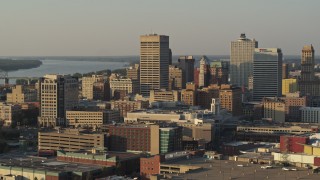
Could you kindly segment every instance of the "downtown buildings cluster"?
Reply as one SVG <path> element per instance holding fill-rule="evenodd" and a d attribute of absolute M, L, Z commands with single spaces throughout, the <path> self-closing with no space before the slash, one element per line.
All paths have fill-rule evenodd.
<path fill-rule="evenodd" d="M 258 158 L 242 157 L 242 161 L 272 163 L 283 162 L 315 167 L 320 166 L 318 154 L 314 153 L 319 147 L 314 141 L 318 136 L 310 135 L 319 132 L 320 96 L 320 81 L 316 76 L 314 50 L 312 46 L 303 46 L 301 58 L 301 72 L 299 76 L 293 76 L 289 71 L 289 64 L 283 63 L 283 54 L 281 48 L 258 48 L 258 41 L 249 39 L 243 33 L 239 38 L 231 43 L 230 60 L 210 60 L 207 56 L 203 56 L 198 60 L 188 55 L 174 59 L 169 44 L 169 36 L 153 34 L 140 36 L 140 63 L 126 68 L 126 76 L 114 73 L 75 78 L 70 75 L 47 74 L 32 85 L 7 85 L 6 102 L 0 103 L 0 115 L 3 125 L 22 128 L 26 125 L 37 124 L 39 131 L 36 136 L 38 156 L 55 156 L 54 160 L 46 160 L 48 164 L 43 163 L 51 174 L 47 176 L 40 169 L 38 174 L 34 171 L 24 175 L 16 169 L 18 175 L 27 177 L 67 179 L 72 177 L 89 178 L 105 177 L 111 175 L 136 175 L 143 179 L 149 179 L 160 174 L 185 173 L 204 167 L 172 163 L 184 159 L 199 156 L 211 159 L 227 159 L 234 156 L 239 156 L 241 151 L 257 148 L 265 148 L 270 156 Z M 74 173 L 75 169 L 68 170 L 63 168 L 56 170 L 49 168 L 50 163 L 60 167 L 66 163 L 93 167 L 84 169 L 78 173 Z M 8 173 L 12 166 L 22 167 L 27 172 L 41 167 L 31 168 L 11 161 L 0 166 L 0 174 Z M 293 158 L 281 159 L 291 153 L 308 153 L 312 160 L 300 162 Z M 35 136 L 28 138 L 23 138 L 23 142 L 33 142 Z M 304 137 L 302 141 L 297 141 L 295 136 Z M 252 142 L 266 142 L 258 145 Z M 27 121 L 36 118 L 36 122 Z"/>

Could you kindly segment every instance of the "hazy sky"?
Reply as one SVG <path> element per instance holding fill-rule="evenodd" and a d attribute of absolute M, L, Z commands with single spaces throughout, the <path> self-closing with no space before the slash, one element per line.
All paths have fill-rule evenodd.
<path fill-rule="evenodd" d="M 153 32 L 170 36 L 170 47 L 175 55 L 229 55 L 230 41 L 237 39 L 242 32 L 246 33 L 248 38 L 254 38 L 259 41 L 259 47 L 280 47 L 285 55 L 299 54 L 304 44 L 314 44 L 316 55 L 320 51 L 320 0 L 1 0 L 0 5 L 0 56 L 31 56 L 64 55 L 88 56 L 139 55 L 139 36 Z"/>

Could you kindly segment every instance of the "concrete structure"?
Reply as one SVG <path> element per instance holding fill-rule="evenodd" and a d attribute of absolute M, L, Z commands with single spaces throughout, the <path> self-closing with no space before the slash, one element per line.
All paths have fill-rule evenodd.
<path fill-rule="evenodd" d="M 72 76 L 54 75 L 46 75 L 40 79 L 39 84 L 40 82 L 40 116 L 38 119 L 38 125 L 48 127 L 56 126 L 65 125 L 65 114 L 67 110 L 70 110 L 78 105 L 78 83 L 77 79 L 70 77 Z"/>
<path fill-rule="evenodd" d="M 90 77 L 82 77 L 82 97 L 87 99 L 89 100 L 93 100 L 94 98 L 94 93 L 93 89 L 94 83 L 99 82 L 103 82 L 104 80 L 102 75 L 93 75 Z"/>
<path fill-rule="evenodd" d="M 279 98 L 285 101 L 285 116 L 286 121 L 293 122 L 300 122 L 301 120 L 301 113 L 300 108 L 303 107 L 307 106 L 307 98 L 306 96 L 302 97 L 299 97 L 299 93 L 288 93 L 286 97 Z"/>
<path fill-rule="evenodd" d="M 93 100 L 108 101 L 111 99 L 110 96 L 110 83 L 107 81 L 100 81 L 102 82 L 97 82 L 93 83 Z"/>
<path fill-rule="evenodd" d="M 185 88 L 185 83 L 192 82 L 194 81 L 194 66 L 195 58 L 194 60 L 193 56 L 180 56 L 178 60 L 178 67 L 182 69 L 183 74 L 185 81 L 184 83 L 183 81 L 183 88 Z"/>
<path fill-rule="evenodd" d="M 7 93 L 7 97 L 6 102 L 9 103 L 19 103 L 32 102 L 36 102 L 37 100 L 37 91 L 34 89 L 26 88 L 25 86 L 19 85 L 15 85 L 17 86 L 12 87 L 12 93 Z"/>
<path fill-rule="evenodd" d="M 196 100 L 197 100 L 196 96 L 196 92 L 198 88 L 196 84 L 192 82 L 188 82 L 187 84 L 186 82 L 186 89 L 183 89 L 181 92 L 181 102 L 182 102 L 187 105 L 193 106 L 197 104 Z"/>
<path fill-rule="evenodd" d="M 126 69 L 127 74 L 127 78 L 131 78 L 129 79 L 140 81 L 140 65 L 138 64 L 134 64 L 134 66 L 130 66 L 130 67 Z"/>
<path fill-rule="evenodd" d="M 113 151 L 134 152 L 144 152 L 149 153 L 152 155 L 159 154 L 160 152 L 159 125 L 127 125 L 123 124 L 121 125 L 111 125 L 107 127 L 109 131 L 109 150 Z"/>
<path fill-rule="evenodd" d="M 2 102 L 0 102 L 0 123 L 3 123 L 4 127 L 5 126 L 17 125 L 16 124 L 20 115 L 22 111 L 21 110 L 21 106 L 16 104 L 10 104 Z"/>
<path fill-rule="evenodd" d="M 94 148 L 101 149 L 103 149 L 107 147 L 107 138 L 106 134 L 102 133 L 94 133 L 85 131 L 81 131 L 77 129 L 63 129 L 65 130 L 60 130 L 40 131 L 38 134 L 38 150 L 52 150 L 56 151 L 61 149 L 67 152 L 84 151 L 90 151 Z"/>
<path fill-rule="evenodd" d="M 251 40 L 247 38 L 246 38 L 245 34 L 241 34 L 240 38 L 236 41 L 231 42 L 231 46 L 230 67 L 230 83 L 236 85 L 240 87 L 247 87 L 248 85 L 248 77 L 253 74 L 253 64 L 254 52 L 255 48 L 258 48 L 258 42 L 254 40 L 256 39 Z"/>
<path fill-rule="evenodd" d="M 144 109 L 149 107 L 149 102 L 147 101 L 133 101 L 123 100 L 119 100 L 117 101 L 111 101 L 111 109 L 114 110 L 118 110 L 120 113 L 120 117 L 127 117 L 127 113 L 135 110 L 139 110 Z"/>
<path fill-rule="evenodd" d="M 225 85 L 221 85 L 219 93 L 221 108 L 225 109 L 229 112 L 232 113 L 233 116 L 237 116 L 242 114 L 242 102 L 241 98 L 242 94 L 241 88 L 230 85 L 224 84 Z"/>
<path fill-rule="evenodd" d="M 150 90 L 150 95 L 149 102 L 151 103 L 161 101 L 180 101 L 180 95 L 179 91 L 176 90 L 168 91 L 162 89 L 160 90 Z"/>
<path fill-rule="evenodd" d="M 117 90 L 123 90 L 127 92 L 127 94 L 134 94 L 139 93 L 139 81 L 128 78 L 115 78 L 111 80 L 110 81 L 110 88 L 112 97 L 114 96 L 114 92 Z"/>
<path fill-rule="evenodd" d="M 320 123 L 320 107 L 302 107 L 300 108 L 301 114 L 301 122 L 308 123 Z"/>
<path fill-rule="evenodd" d="M 140 36 L 140 88 L 141 94 L 145 96 L 149 96 L 149 91 L 155 89 L 168 89 L 169 79 L 169 59 L 170 61 L 169 52 L 169 36 L 160 35 L 154 34 L 144 35 Z"/>
<path fill-rule="evenodd" d="M 310 127 L 293 126 L 289 126 L 279 127 L 278 125 L 270 126 L 256 126 L 258 125 L 253 126 L 239 125 L 241 126 L 237 126 L 237 132 L 257 133 L 270 134 L 285 134 L 283 133 L 290 134 L 298 134 L 296 135 L 310 133 L 314 132 L 314 130 Z"/>
<path fill-rule="evenodd" d="M 276 122 L 285 122 L 285 102 L 283 99 L 277 98 L 264 98 L 263 100 L 264 114 L 264 118 L 269 118 Z"/>
<path fill-rule="evenodd" d="M 209 85 L 210 70 L 209 67 L 210 67 L 209 64 L 209 60 L 206 56 L 202 56 L 200 60 L 199 77 L 199 87 L 205 87 Z"/>
<path fill-rule="evenodd" d="M 200 144 L 205 144 L 210 142 L 213 141 L 215 132 L 214 124 L 210 123 L 195 124 L 193 123 L 178 123 L 179 126 L 182 126 L 183 129 L 182 130 L 184 140 L 190 139 L 198 141 L 200 141 L 199 145 Z"/>
<path fill-rule="evenodd" d="M 169 68 L 169 86 L 168 90 L 178 90 L 182 89 L 185 85 L 185 77 L 183 75 L 183 70 L 180 68 L 176 66 L 170 65 Z"/>
<path fill-rule="evenodd" d="M 253 101 L 261 101 L 265 97 L 280 97 L 282 93 L 282 54 L 281 49 L 277 48 L 256 48 L 254 53 L 253 68 Z"/>
<path fill-rule="evenodd" d="M 115 122 L 119 122 L 120 120 L 120 112 L 116 110 L 105 110 L 101 111 L 66 111 L 66 123 L 71 126 L 78 127 L 78 126 L 83 127 L 87 126 L 88 127 L 94 127 L 109 123 Z"/>
<path fill-rule="evenodd" d="M 282 95 L 286 95 L 288 93 L 294 93 L 298 91 L 298 88 L 297 79 L 282 79 Z"/>

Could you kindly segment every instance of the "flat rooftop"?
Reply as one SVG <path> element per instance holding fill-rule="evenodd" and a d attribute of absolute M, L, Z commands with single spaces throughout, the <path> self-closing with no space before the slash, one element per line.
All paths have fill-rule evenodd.
<path fill-rule="evenodd" d="M 1 154 L 0 157 L 0 164 L 3 166 L 22 168 L 39 170 L 40 171 L 44 170 L 54 172 L 70 172 L 68 171 L 83 172 L 92 171 L 101 169 L 103 167 L 92 164 L 93 165 L 74 163 L 67 163 L 55 160 L 57 159 L 55 158 L 43 158 L 35 156 L 33 156 L 19 152 L 14 152 L 16 153 L 11 153 Z"/>

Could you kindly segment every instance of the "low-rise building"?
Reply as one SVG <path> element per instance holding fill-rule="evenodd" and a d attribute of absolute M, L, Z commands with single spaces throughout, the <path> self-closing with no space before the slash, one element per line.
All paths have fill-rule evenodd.
<path fill-rule="evenodd" d="M 37 101 L 37 90 L 35 89 L 28 88 L 24 86 L 20 85 L 15 85 L 17 86 L 12 87 L 12 91 L 11 93 L 7 93 L 7 98 L 6 102 L 9 103 L 20 103 L 33 102 Z"/>
<path fill-rule="evenodd" d="M 149 102 L 151 103 L 161 101 L 180 101 L 180 92 L 176 90 L 169 91 L 163 90 L 150 90 L 150 95 Z"/>
<path fill-rule="evenodd" d="M 264 98 L 263 100 L 264 114 L 264 118 L 269 118 L 276 122 L 285 122 L 285 115 L 286 111 L 285 101 L 282 99 L 275 97 L 276 98 L 271 97 L 269 98 Z"/>
<path fill-rule="evenodd" d="M 145 109 L 149 107 L 149 102 L 147 101 L 133 101 L 123 100 L 120 100 L 116 101 L 111 101 L 111 109 L 114 110 L 118 110 L 120 113 L 120 118 L 127 117 L 127 113 L 133 111 L 138 110 Z"/>
<path fill-rule="evenodd" d="M 2 121 L 1 124 L 2 122 L 4 126 L 9 126 L 14 125 L 16 124 L 21 113 L 21 106 L 16 104 L 9 104 L 2 102 L 0 102 L 0 121 Z"/>
<path fill-rule="evenodd" d="M 96 148 L 103 149 L 107 147 L 107 135 L 104 133 L 100 133 L 85 131 L 81 131 L 77 129 L 64 129 L 62 130 L 58 129 L 60 130 L 56 130 L 40 131 L 38 134 L 38 149 L 39 151 L 44 150 L 52 150 L 56 151 L 59 150 L 63 150 L 67 152 L 84 151 L 89 151 L 89 152 L 94 148 Z"/>
<path fill-rule="evenodd" d="M 114 96 L 114 92 L 117 90 L 123 90 L 127 92 L 127 94 L 134 94 L 139 93 L 139 87 L 140 85 L 138 80 L 134 80 L 129 78 L 115 78 L 111 80 L 110 81 L 110 86 L 112 98 Z"/>
<path fill-rule="evenodd" d="M 101 111 L 66 111 L 66 121 L 67 125 L 73 126 L 76 127 L 81 126 L 81 127 L 85 126 L 94 127 L 92 126 L 97 126 L 114 122 L 119 122 L 120 120 L 120 115 L 119 111 L 115 110 L 105 110 Z"/>
<path fill-rule="evenodd" d="M 301 122 L 306 123 L 320 123 L 320 107 L 302 107 L 300 108 L 301 114 Z"/>

